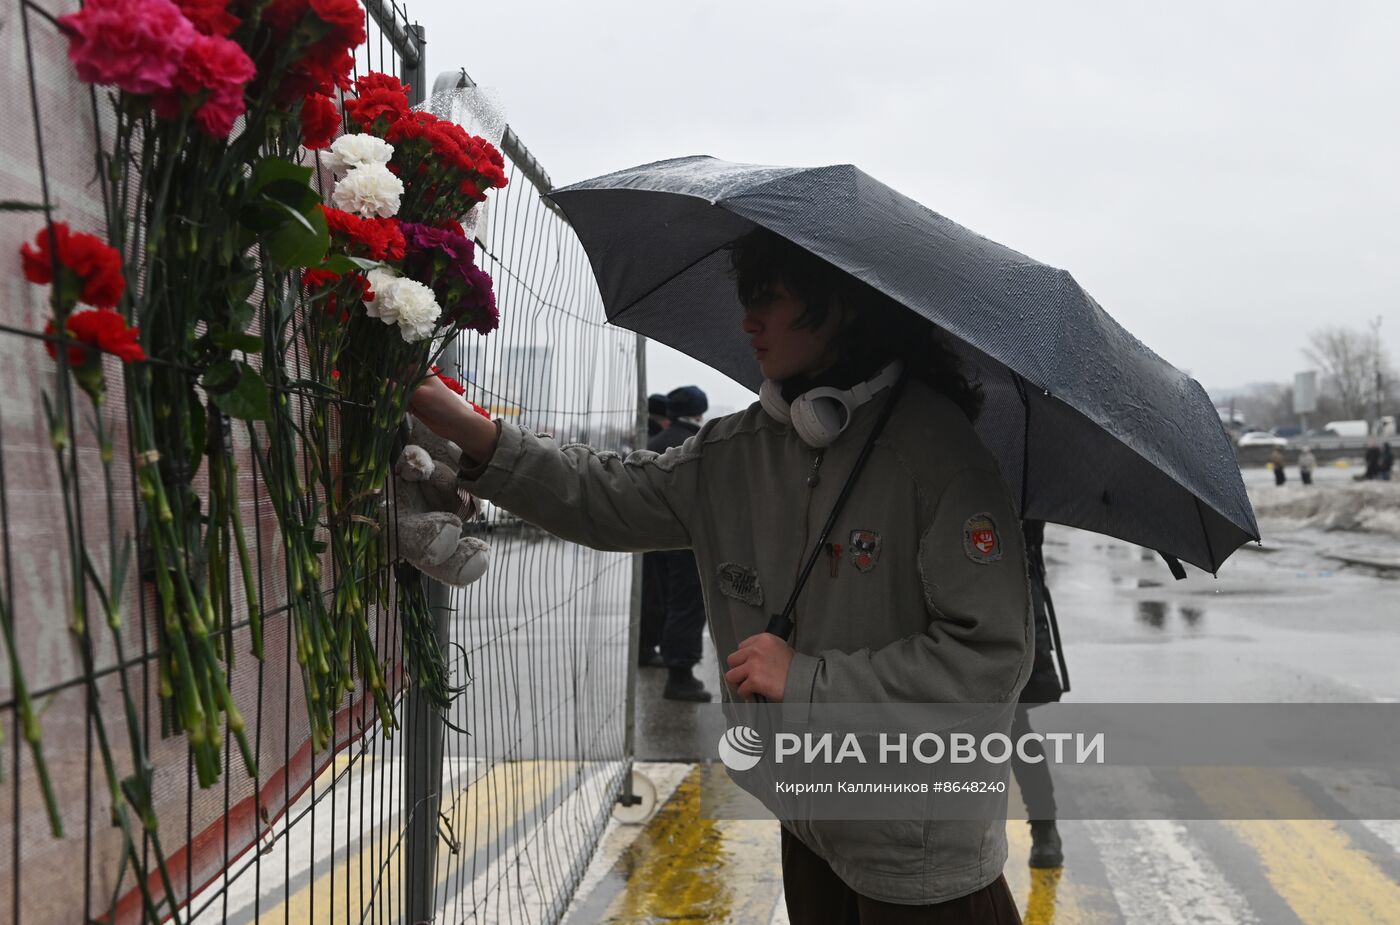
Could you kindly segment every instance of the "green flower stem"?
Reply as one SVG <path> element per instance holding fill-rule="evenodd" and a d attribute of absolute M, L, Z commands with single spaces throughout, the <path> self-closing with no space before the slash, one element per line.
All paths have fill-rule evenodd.
<path fill-rule="evenodd" d="M 230 460 L 228 476 L 228 489 L 229 501 L 233 514 L 232 519 L 235 541 L 244 583 L 244 589 L 250 629 L 252 654 L 260 661 L 263 656 L 263 637 L 261 608 L 254 582 L 255 573 L 250 558 L 245 532 L 239 512 L 239 500 L 237 490 L 238 468 L 237 463 Z"/>
<path fill-rule="evenodd" d="M 53 788 L 44 753 L 40 723 L 32 702 L 17 653 L 14 636 L 13 621 L 4 596 L 0 594 L 0 626 L 3 630 L 13 687 L 20 714 L 23 737 L 28 745 L 39 781 L 52 835 L 57 838 L 62 838 L 64 834 L 62 818 Z"/>

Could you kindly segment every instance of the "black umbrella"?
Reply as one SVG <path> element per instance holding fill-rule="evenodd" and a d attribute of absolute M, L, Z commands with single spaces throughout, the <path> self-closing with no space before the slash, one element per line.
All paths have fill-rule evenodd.
<path fill-rule="evenodd" d="M 1046 266 L 964 228 L 849 166 L 787 168 L 737 164 L 706 157 L 688 157 L 644 165 L 565 187 L 548 194 L 567 216 L 590 258 L 610 321 L 674 347 L 755 390 L 762 380 L 740 325 L 744 309 L 736 295 L 726 246 L 759 225 L 780 234 L 893 298 L 952 335 L 969 375 L 981 383 L 986 399 L 976 430 L 998 458 L 1022 517 L 1059 523 L 1125 539 L 1214 572 L 1233 551 L 1259 535 L 1230 441 L 1213 404 L 1199 384 L 1158 356 L 1116 323 L 1065 271 Z"/>

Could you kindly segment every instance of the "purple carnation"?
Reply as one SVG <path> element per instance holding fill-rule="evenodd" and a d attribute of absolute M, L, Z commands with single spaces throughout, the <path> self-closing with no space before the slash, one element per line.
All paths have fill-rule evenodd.
<path fill-rule="evenodd" d="M 436 253 L 440 253 L 453 265 L 463 264 L 470 265 L 474 263 L 475 248 L 473 242 L 455 231 L 416 223 L 401 222 L 401 227 L 407 248 L 409 261 L 414 261 L 415 255 L 435 259 Z"/>
<path fill-rule="evenodd" d="M 470 328 L 484 334 L 494 331 L 500 322 L 491 276 L 474 264 L 475 248 L 471 241 L 456 231 L 403 221 L 401 225 L 406 244 L 405 275 L 429 285 L 443 311 L 439 324 L 445 327 L 451 325 Z"/>

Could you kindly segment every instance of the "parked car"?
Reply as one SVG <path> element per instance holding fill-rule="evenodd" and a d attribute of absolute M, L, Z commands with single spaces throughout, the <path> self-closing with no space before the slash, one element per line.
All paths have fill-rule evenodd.
<path fill-rule="evenodd" d="M 1302 432 L 1302 428 L 1296 425 L 1290 426 L 1279 426 L 1271 428 L 1270 432 L 1275 436 L 1287 439 L 1299 436 Z"/>
<path fill-rule="evenodd" d="M 1259 431 L 1244 433 L 1239 439 L 1237 445 L 1242 448 L 1253 447 L 1285 447 L 1289 443 L 1286 439 L 1267 432 Z"/>

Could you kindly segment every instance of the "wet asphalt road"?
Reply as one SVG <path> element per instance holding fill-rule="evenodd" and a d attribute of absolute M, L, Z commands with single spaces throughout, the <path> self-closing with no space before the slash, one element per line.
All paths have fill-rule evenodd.
<path fill-rule="evenodd" d="M 1047 530 L 1046 558 L 1073 688 L 1067 700 L 1114 702 L 1400 702 L 1400 540 L 1383 536 L 1335 533 L 1264 520 L 1263 543 L 1242 547 L 1214 577 L 1188 566 L 1189 578 L 1177 583 L 1157 555 L 1109 538 L 1053 527 Z M 1024 864 L 1030 841 L 1024 822 L 1008 823 L 1011 854 L 1005 872 L 1026 923 L 1400 923 L 1400 821 L 1189 821 L 1147 820 L 1061 821 L 1067 866 L 1055 871 L 1030 871 Z M 785 922 L 775 823 L 703 820 L 694 796 L 694 770 L 674 763 L 642 766 L 661 781 L 663 806 L 648 826 L 610 831 L 566 922 L 650 922 L 675 919 L 704 922 Z M 694 707 L 661 700 L 664 671 L 643 671 L 640 678 L 638 757 L 663 762 L 713 761 L 718 732 L 700 722 Z M 1310 795 L 1280 781 L 1258 795 L 1274 806 L 1304 806 Z M 1250 470 L 1245 477 L 1256 497 L 1275 490 L 1267 470 Z M 718 684 L 718 669 L 708 645 L 700 674 L 711 688 Z M 1317 475 L 1322 487 L 1351 478 L 1350 471 L 1327 469 Z M 1374 798 L 1400 815 L 1400 791 L 1382 790 Z M 1395 563 L 1395 570 L 1347 564 L 1347 560 Z M 1336 781 L 1318 780 L 1321 788 L 1347 786 Z M 1141 798 L 1155 799 L 1148 780 Z"/>

